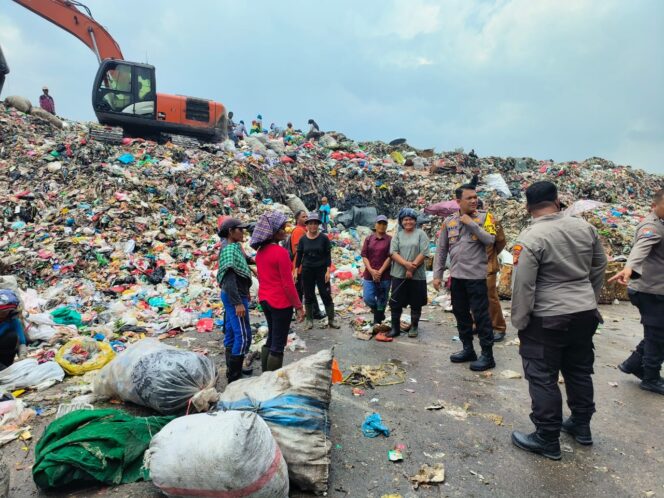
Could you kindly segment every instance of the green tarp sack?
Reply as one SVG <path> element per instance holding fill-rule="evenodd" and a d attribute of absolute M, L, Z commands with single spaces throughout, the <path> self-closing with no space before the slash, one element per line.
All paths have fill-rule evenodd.
<path fill-rule="evenodd" d="M 169 416 L 135 417 L 118 410 L 108 409 L 104 410 L 78 410 L 65 415 L 51 423 L 47 428 L 35 448 L 35 463 L 33 467 L 33 478 L 38 487 L 46 490 L 59 488 L 70 484 L 91 483 L 118 485 L 149 479 L 149 470 L 143 467 L 143 457 L 153 436 L 175 417 Z"/>
<path fill-rule="evenodd" d="M 66 307 L 59 307 L 51 312 L 51 314 L 55 323 L 61 325 L 74 325 L 78 327 L 82 326 L 82 318 L 79 312 L 73 309 Z"/>

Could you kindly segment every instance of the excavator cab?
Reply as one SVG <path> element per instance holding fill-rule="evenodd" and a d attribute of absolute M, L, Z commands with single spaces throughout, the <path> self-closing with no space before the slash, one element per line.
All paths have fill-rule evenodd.
<path fill-rule="evenodd" d="M 114 60 L 103 60 L 99 68 L 95 80 L 93 90 L 93 107 L 99 120 L 103 124 L 127 124 L 146 119 L 154 121 L 156 109 L 156 92 L 155 69 L 150 65 Z"/>

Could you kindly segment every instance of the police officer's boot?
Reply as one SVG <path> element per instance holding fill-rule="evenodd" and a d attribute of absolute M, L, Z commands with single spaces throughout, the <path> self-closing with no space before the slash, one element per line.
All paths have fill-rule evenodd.
<path fill-rule="evenodd" d="M 231 355 L 227 368 L 226 375 L 228 384 L 229 384 L 241 378 L 242 376 L 242 367 L 244 360 L 244 355 Z"/>
<path fill-rule="evenodd" d="M 398 310 L 392 309 L 391 314 L 391 329 L 387 334 L 386 332 L 386 337 L 394 338 L 399 336 L 401 332 L 401 309 Z"/>
<path fill-rule="evenodd" d="M 643 375 L 642 356 L 638 351 L 633 351 L 630 357 L 620 364 L 618 365 L 618 369 L 624 373 L 629 374 L 635 375 L 638 379 L 643 379 Z"/>
<path fill-rule="evenodd" d="M 659 369 L 644 368 L 644 376 L 639 388 L 649 391 L 664 395 L 664 379 L 660 376 Z"/>
<path fill-rule="evenodd" d="M 267 363 L 269 354 L 269 350 L 268 346 L 263 346 L 261 350 L 261 364 L 262 372 L 266 372 L 267 370 Z"/>
<path fill-rule="evenodd" d="M 479 358 L 475 361 L 471 362 L 469 368 L 474 371 L 484 371 L 493 368 L 496 366 L 493 355 L 492 348 L 490 347 L 483 347 L 482 352 Z"/>
<path fill-rule="evenodd" d="M 305 305 L 305 324 L 304 329 L 307 330 L 311 330 L 314 328 L 313 315 L 313 310 L 312 306 L 308 305 Z"/>
<path fill-rule="evenodd" d="M 280 369 L 283 365 L 283 354 L 279 355 L 273 354 L 275 353 L 270 353 L 267 360 L 267 371 L 274 371 Z"/>
<path fill-rule="evenodd" d="M 326 316 L 325 312 L 322 311 L 319 306 L 318 302 L 316 302 L 313 306 L 313 319 L 316 320 L 321 320 L 325 318 Z"/>
<path fill-rule="evenodd" d="M 454 363 L 460 363 L 477 360 L 477 356 L 473 346 L 472 340 L 468 341 L 463 341 L 463 349 L 460 351 L 455 353 L 450 356 L 450 361 Z"/>
<path fill-rule="evenodd" d="M 332 304 L 325 307 L 326 312 L 328 319 L 328 327 L 332 329 L 340 329 L 340 324 L 338 324 L 335 320 L 335 312 L 334 305 Z"/>
<path fill-rule="evenodd" d="M 591 431 L 589 422 L 582 422 L 574 418 L 574 416 L 571 416 L 562 423 L 561 430 L 573 436 L 578 443 L 585 445 L 591 445 L 593 444 Z"/>
<path fill-rule="evenodd" d="M 526 434 L 519 431 L 514 431 L 512 434 L 512 440 L 513 444 L 521 449 L 545 456 L 546 457 L 553 460 L 560 460 L 562 457 L 559 439 L 552 436 L 550 437 L 545 434 L 537 432 Z"/>

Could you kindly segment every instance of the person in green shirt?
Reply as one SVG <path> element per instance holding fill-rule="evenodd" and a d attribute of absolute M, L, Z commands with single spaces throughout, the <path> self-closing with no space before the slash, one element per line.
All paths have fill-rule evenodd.
<path fill-rule="evenodd" d="M 410 208 L 403 208 L 397 218 L 401 229 L 391 240 L 390 253 L 393 262 L 391 270 L 392 284 L 390 302 L 392 330 L 385 335 L 392 338 L 400 335 L 400 324 L 403 308 L 410 306 L 411 312 L 411 328 L 407 336 L 414 338 L 418 336 L 422 307 L 427 304 L 427 295 L 426 272 L 424 264 L 425 258 L 429 256 L 429 238 L 423 230 L 417 228 L 417 212 Z"/>

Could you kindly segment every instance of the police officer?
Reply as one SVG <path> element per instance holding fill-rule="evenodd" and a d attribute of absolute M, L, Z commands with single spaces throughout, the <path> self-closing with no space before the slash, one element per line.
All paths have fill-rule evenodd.
<path fill-rule="evenodd" d="M 445 219 L 443 223 L 434 261 L 434 289 L 440 290 L 447 256 L 449 253 L 451 264 L 451 288 L 453 312 L 457 321 L 457 328 L 463 346 L 462 350 L 450 356 L 450 360 L 455 363 L 470 362 L 470 370 L 481 371 L 496 367 L 492 349 L 494 340 L 492 326 L 489 314 L 489 304 L 487 286 L 487 247 L 495 243 L 495 228 L 492 215 L 478 210 L 478 198 L 474 185 L 466 184 L 458 188 L 455 192 L 460 211 Z M 478 332 L 482 353 L 478 360 L 473 345 L 473 317 Z"/>
<path fill-rule="evenodd" d="M 618 367 L 627 374 L 633 374 L 642 379 L 640 388 L 664 395 L 664 379 L 659 375 L 664 358 L 664 189 L 657 191 L 653 199 L 653 210 L 637 227 L 634 244 L 624 269 L 608 281 L 616 281 L 629 286 L 628 293 L 632 302 L 639 310 L 644 330 L 644 338 L 630 357 Z"/>
<path fill-rule="evenodd" d="M 533 219 L 531 225 L 519 235 L 513 249 L 514 262 L 512 308 L 512 323 L 519 332 L 520 352 L 532 402 L 531 419 L 537 428 L 531 435 L 516 431 L 512 433 L 512 441 L 518 447 L 558 461 L 561 457 L 559 437 L 561 429 L 572 434 L 580 444 L 592 444 L 590 421 L 595 410 L 592 378 L 594 358 L 592 338 L 601 320 L 597 307 L 607 260 L 595 228 L 582 219 L 561 214 L 556 185 L 542 180 L 533 184 L 526 190 L 527 208 Z M 558 385 L 559 371 L 563 374 L 571 416 L 562 422 L 562 399 Z"/>

